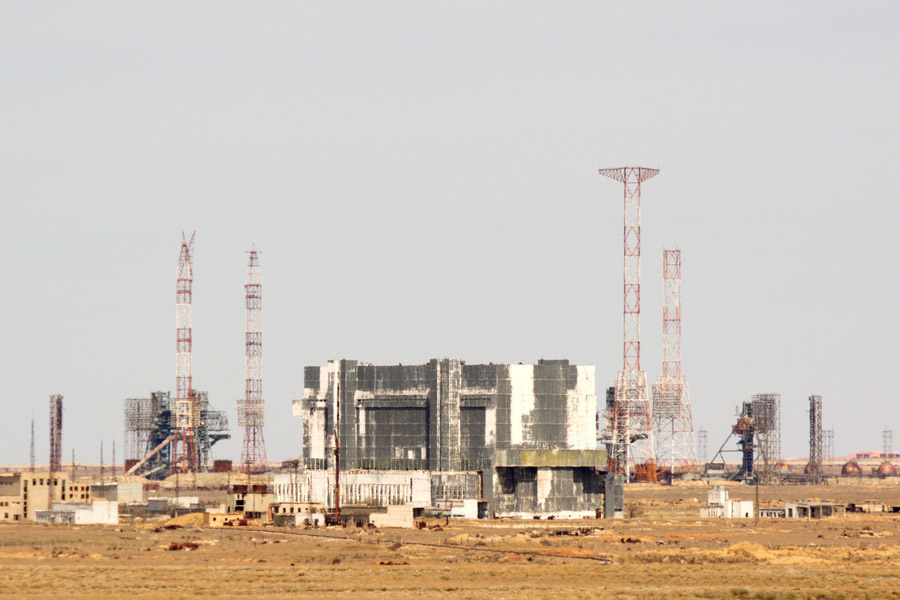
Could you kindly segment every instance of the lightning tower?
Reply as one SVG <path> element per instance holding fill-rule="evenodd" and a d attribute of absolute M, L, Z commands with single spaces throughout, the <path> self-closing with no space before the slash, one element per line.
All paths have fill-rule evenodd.
<path fill-rule="evenodd" d="M 640 367 L 640 299 L 641 243 L 641 186 L 643 182 L 658 174 L 659 170 L 641 167 L 623 167 L 608 169 L 600 169 L 599 173 L 624 184 L 624 254 L 623 369 L 617 374 L 614 399 L 606 414 L 607 429 L 604 437 L 609 449 L 609 468 L 613 473 L 630 474 L 638 459 L 643 459 L 655 479 L 653 429 L 648 394 L 646 374 Z"/>
<path fill-rule="evenodd" d="M 248 277 L 245 286 L 245 306 L 246 310 L 245 333 L 245 397 L 238 402 L 238 411 L 239 425 L 245 428 L 242 450 L 242 462 L 247 473 L 265 471 L 266 453 L 263 433 L 264 417 L 264 403 L 262 393 L 262 343 L 261 320 L 261 276 L 258 255 L 256 249 L 249 251 Z"/>
<path fill-rule="evenodd" d="M 663 357 L 662 372 L 653 386 L 653 399 L 652 410 L 656 447 L 656 460 L 659 465 L 667 467 L 673 473 L 693 472 L 697 465 L 691 409 L 687 385 L 681 369 L 681 250 L 663 250 L 664 297 L 663 318 Z"/>
<path fill-rule="evenodd" d="M 174 405 L 174 435 L 171 471 L 196 472 L 198 468 L 198 456 L 195 435 L 195 428 L 199 421 L 199 403 L 192 386 L 192 277 L 194 233 L 188 242 L 183 233 L 177 272 L 176 291 L 176 395 Z"/>

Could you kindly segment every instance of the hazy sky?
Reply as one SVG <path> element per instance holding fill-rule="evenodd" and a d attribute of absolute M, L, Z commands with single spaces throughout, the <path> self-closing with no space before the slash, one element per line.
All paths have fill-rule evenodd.
<path fill-rule="evenodd" d="M 262 252 L 265 430 L 270 461 L 299 454 L 299 419 L 291 416 L 290 401 L 302 395 L 302 367 L 344 357 L 385 365 L 456 356 L 470 362 L 533 362 L 543 357 L 597 365 L 599 392 L 613 381 L 622 359 L 622 189 L 596 173 L 599 166 L 645 165 L 662 169 L 643 189 L 643 363 L 652 382 L 661 369 L 661 249 L 679 247 L 683 256 L 683 365 L 690 385 L 695 426 L 708 428 L 710 454 L 726 439 L 737 404 L 762 391 L 782 394 L 784 455 L 807 454 L 807 396 L 822 394 L 826 427 L 834 425 L 836 454 L 881 449 L 881 429 L 895 428 L 900 448 L 900 405 L 897 392 L 900 198 L 900 5 L 896 2 L 594 2 L 54 3 L 2 1 L 0 5 L 0 250 L 3 256 L 0 463 L 27 462 L 30 418 L 36 417 L 38 462 L 47 461 L 48 395 L 65 395 L 63 460 L 99 461 L 99 438 L 123 448 L 122 399 L 175 388 L 175 275 L 181 232 L 197 229 L 194 293 L 194 383 L 231 417 L 234 438 L 215 447 L 214 457 L 239 459 L 242 431 L 236 428 L 236 399 L 242 395 L 245 253 L 254 242 Z"/>

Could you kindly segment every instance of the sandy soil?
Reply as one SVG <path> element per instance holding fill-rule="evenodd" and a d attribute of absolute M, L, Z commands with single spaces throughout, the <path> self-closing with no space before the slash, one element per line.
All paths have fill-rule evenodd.
<path fill-rule="evenodd" d="M 706 484 L 688 484 L 671 487 L 629 486 L 626 495 L 633 517 L 622 521 L 497 521 L 436 523 L 429 530 L 281 529 L 236 529 L 162 528 L 160 522 L 143 522 L 116 527 L 13 524 L 0 526 L 0 594 L 21 598 L 133 597 L 138 598 L 242 597 L 467 598 L 565 598 L 724 598 L 777 599 L 900 598 L 900 515 L 851 515 L 846 518 L 811 522 L 779 520 L 699 520 L 698 508 L 706 499 Z M 863 484 L 759 488 L 764 503 L 817 498 L 825 500 L 900 499 L 900 484 Z M 754 488 L 729 486 L 733 498 L 754 498 Z"/>

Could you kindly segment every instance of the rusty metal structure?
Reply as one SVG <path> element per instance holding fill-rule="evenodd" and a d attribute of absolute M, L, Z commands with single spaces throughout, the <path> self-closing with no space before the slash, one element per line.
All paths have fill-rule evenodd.
<path fill-rule="evenodd" d="M 809 461 L 806 471 L 812 481 L 818 483 L 823 479 L 824 445 L 822 414 L 822 396 L 814 395 L 809 396 L 809 442 L 810 446 L 809 453 Z"/>
<path fill-rule="evenodd" d="M 188 241 L 183 233 L 178 265 L 176 284 L 176 392 L 173 409 L 174 427 L 174 437 L 170 467 L 173 472 L 196 472 L 198 468 L 195 429 L 199 422 L 199 403 L 192 386 L 192 295 L 194 244 L 195 232 Z"/>
<path fill-rule="evenodd" d="M 668 469 L 672 474 L 694 472 L 698 469 L 691 408 L 686 379 L 682 373 L 681 350 L 682 321 L 681 316 L 681 283 L 682 263 L 680 250 L 663 250 L 664 299 L 663 314 L 663 357 L 662 372 L 652 387 L 653 394 L 652 413 L 656 446 L 655 457 L 658 466 Z"/>
<path fill-rule="evenodd" d="M 63 395 L 50 395 L 50 441 L 49 470 L 51 474 L 61 472 L 62 458 L 62 448 L 61 444 L 62 432 L 62 425 L 63 407 L 62 405 Z"/>
<path fill-rule="evenodd" d="M 641 270 L 641 193 L 642 183 L 658 174 L 660 170 L 643 167 L 621 167 L 599 170 L 600 174 L 622 183 L 624 188 L 624 219 L 623 242 L 624 253 L 623 286 L 623 366 L 616 379 L 614 400 L 606 412 L 606 430 L 601 438 L 607 445 L 611 472 L 627 476 L 634 471 L 634 463 L 641 462 L 650 466 L 641 471 L 654 474 L 650 480 L 655 480 L 654 435 L 646 373 L 641 367 L 640 358 Z"/>
<path fill-rule="evenodd" d="M 249 252 L 248 274 L 245 286 L 245 307 L 246 311 L 245 330 L 245 397 L 238 401 L 238 425 L 244 428 L 244 434 L 242 450 L 242 464 L 246 472 L 263 472 L 266 468 L 266 454 L 263 430 L 264 422 L 264 402 L 262 392 L 262 342 L 261 319 L 261 277 L 258 252 L 254 249 Z"/>

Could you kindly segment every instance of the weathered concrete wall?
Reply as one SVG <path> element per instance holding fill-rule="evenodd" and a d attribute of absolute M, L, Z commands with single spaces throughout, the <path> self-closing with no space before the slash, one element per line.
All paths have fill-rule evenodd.
<path fill-rule="evenodd" d="M 530 518 L 534 516 L 579 517 L 591 517 L 603 506 L 604 474 L 591 467 L 498 467 L 494 487 L 493 508 L 497 515 Z"/>
<path fill-rule="evenodd" d="M 427 469 L 435 471 L 490 470 L 494 449 L 517 447 L 594 449 L 596 400 L 593 367 L 569 365 L 567 361 L 542 361 L 536 365 L 467 365 L 456 359 L 439 359 L 423 365 L 374 366 L 349 360 L 331 361 L 325 367 L 306 367 L 304 398 L 294 403 L 294 413 L 303 418 L 303 455 L 309 468 L 333 468 L 333 443 L 338 404 L 342 467 L 346 469 Z"/>

